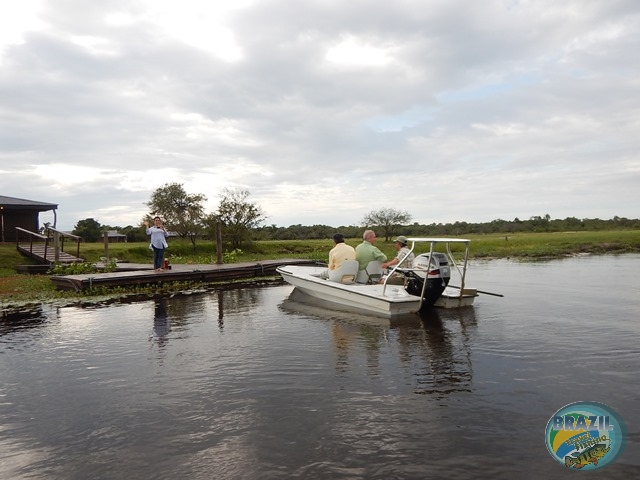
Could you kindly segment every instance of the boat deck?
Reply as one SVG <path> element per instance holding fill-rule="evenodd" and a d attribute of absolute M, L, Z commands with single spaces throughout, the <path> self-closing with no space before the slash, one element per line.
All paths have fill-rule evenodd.
<path fill-rule="evenodd" d="M 149 284 L 166 282 L 195 281 L 209 282 L 272 276 L 276 276 L 276 268 L 282 265 L 314 265 L 318 263 L 314 260 L 292 259 L 270 260 L 256 262 L 247 262 L 227 264 L 178 264 L 172 265 L 170 270 L 158 272 L 154 271 L 153 266 L 148 264 L 133 264 L 125 263 L 119 264 L 114 272 L 52 276 L 51 280 L 59 290 L 71 290 L 80 291 L 100 286 L 125 286 Z"/>

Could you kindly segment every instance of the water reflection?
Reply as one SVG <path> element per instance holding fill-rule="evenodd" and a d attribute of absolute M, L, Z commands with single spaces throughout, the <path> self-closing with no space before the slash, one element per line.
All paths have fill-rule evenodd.
<path fill-rule="evenodd" d="M 221 331 L 224 325 L 224 295 L 222 290 L 217 291 L 218 309 L 218 324 Z"/>
<path fill-rule="evenodd" d="M 48 306 L 13 313 L 0 322 L 0 478 L 58 479 L 63 478 L 221 478 L 225 479 L 336 478 L 451 478 L 461 479 L 564 478 L 567 470 L 548 456 L 542 433 L 550 415 L 561 406 L 584 398 L 612 405 L 631 426 L 640 424 L 637 409 L 640 325 L 635 320 L 640 310 L 637 279 L 640 256 L 617 259 L 582 259 L 539 266 L 497 262 L 481 268 L 482 277 L 495 280 L 486 289 L 506 293 L 505 299 L 482 297 L 472 309 L 431 311 L 424 315 L 390 320 L 296 304 L 289 286 L 240 285 L 169 296 L 90 305 Z M 625 455 L 605 471 L 608 479 L 636 478 L 639 465 L 638 431 L 632 431 Z M 605 278 L 616 278 L 616 288 L 594 298 L 590 280 L 595 270 Z"/>
<path fill-rule="evenodd" d="M 414 393 L 434 395 L 438 398 L 460 391 L 471 392 L 473 375 L 471 349 L 473 333 L 477 325 L 473 307 L 451 310 L 431 309 L 419 315 L 409 315 L 390 320 L 364 314 L 328 309 L 326 303 L 295 290 L 280 305 L 282 311 L 297 315 L 303 314 L 330 322 L 336 375 L 345 376 L 362 362 L 360 358 L 363 352 L 367 375 L 375 378 L 384 374 L 380 365 L 381 357 L 391 352 L 391 361 L 397 363 Z"/>
<path fill-rule="evenodd" d="M 223 303 L 225 309 L 231 310 L 235 313 L 246 313 L 254 309 L 256 305 L 258 305 L 263 295 L 263 289 L 240 284 L 233 287 L 229 287 L 219 291 L 224 293 L 224 299 Z"/>
<path fill-rule="evenodd" d="M 219 327 L 223 329 L 225 312 L 236 314 L 249 312 L 262 301 L 262 290 L 254 285 L 239 284 L 225 285 L 202 291 L 187 291 L 173 294 L 169 296 L 152 298 L 135 296 L 94 301 L 83 300 L 63 306 L 51 304 L 35 304 L 7 309 L 0 311 L 0 338 L 4 335 L 24 329 L 41 327 L 54 318 L 58 318 L 60 310 L 64 309 L 68 312 L 74 310 L 106 311 L 105 306 L 143 305 L 150 300 L 153 304 L 153 335 L 162 345 L 171 331 L 184 328 L 195 318 L 204 321 L 212 317 L 212 309 L 215 309 L 215 316 Z"/>
<path fill-rule="evenodd" d="M 153 300 L 153 329 L 150 339 L 162 350 L 166 345 L 173 330 L 178 335 L 196 322 L 206 322 L 212 318 L 216 318 L 218 327 L 222 331 L 224 324 L 225 311 L 237 314 L 238 310 L 245 311 L 248 307 L 252 308 L 260 302 L 260 288 L 247 288 L 241 284 L 219 288 L 211 292 L 183 293 L 174 294 L 169 297 L 158 297 Z"/>
<path fill-rule="evenodd" d="M 413 349 L 422 355 L 422 363 L 415 368 L 416 382 L 416 393 L 440 396 L 459 391 L 472 392 L 471 334 L 476 324 L 475 315 L 473 308 L 441 311 L 437 309 L 432 309 L 422 315 L 424 335 L 419 335 L 411 342 L 400 342 L 400 345 L 418 345 Z M 407 358 L 410 352 L 404 352 L 403 358 Z"/>
<path fill-rule="evenodd" d="M 51 309 L 40 304 L 35 305 L 30 305 L 25 307 L 2 311 L 0 318 L 0 342 L 8 341 L 5 337 L 20 331 L 36 328 L 46 324 L 49 318 L 49 312 Z"/>
<path fill-rule="evenodd" d="M 152 338 L 162 350 L 167 341 L 167 336 L 171 330 L 170 320 L 167 314 L 167 307 L 165 298 L 155 299 L 154 310 L 154 316 L 153 333 Z"/>

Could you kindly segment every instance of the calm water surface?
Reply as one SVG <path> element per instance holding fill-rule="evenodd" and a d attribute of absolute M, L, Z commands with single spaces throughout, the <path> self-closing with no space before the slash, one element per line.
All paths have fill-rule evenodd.
<path fill-rule="evenodd" d="M 480 296 L 473 308 L 456 311 L 439 310 L 395 322 L 320 308 L 298 301 L 288 285 L 245 286 L 137 302 L 64 306 L 43 305 L 3 316 L 0 322 L 0 478 L 15 479 L 462 479 L 567 478 L 570 473 L 547 453 L 544 434 L 547 421 L 561 406 L 578 401 L 597 401 L 611 406 L 626 420 L 630 439 L 622 458 L 600 471 L 599 478 L 624 479 L 640 477 L 640 302 L 640 255 L 571 258 L 541 263 L 519 263 L 506 260 L 473 263 L 470 284 L 506 297 Z"/>

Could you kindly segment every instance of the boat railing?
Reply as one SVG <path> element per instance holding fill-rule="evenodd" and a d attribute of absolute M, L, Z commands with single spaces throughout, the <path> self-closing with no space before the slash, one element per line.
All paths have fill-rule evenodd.
<path fill-rule="evenodd" d="M 416 242 L 415 240 L 412 240 L 411 247 L 405 257 L 392 268 L 384 278 L 382 295 L 384 296 L 386 291 L 387 282 L 390 277 L 399 269 L 401 264 L 403 260 L 409 256 L 415 250 Z M 429 265 L 426 271 L 425 277 L 425 281 L 423 283 L 423 288 L 421 294 L 420 304 L 420 308 L 422 308 L 422 304 L 424 300 L 424 296 L 426 289 L 428 272 L 430 268 L 433 255 L 434 242 L 432 240 L 430 243 L 430 248 Z"/>
<path fill-rule="evenodd" d="M 463 262 L 462 269 L 451 251 L 451 244 L 448 242 L 446 246 L 447 250 L 447 255 L 449 259 L 450 264 L 456 269 L 461 279 L 460 292 L 461 297 L 465 286 L 466 272 L 467 266 L 469 247 L 469 243 L 465 243 L 465 249 L 464 258 Z"/>
<path fill-rule="evenodd" d="M 436 243 L 445 243 L 446 247 L 447 257 L 460 276 L 461 280 L 460 293 L 461 297 L 464 291 L 469 250 L 469 240 L 465 239 L 435 238 L 410 238 L 407 240 L 411 241 L 411 247 L 407 256 L 414 251 L 417 242 L 429 242 L 430 246 L 429 251 L 429 263 L 425 272 L 425 279 L 423 283 L 423 289 L 421 295 L 421 308 L 428 283 L 428 274 L 431 269 L 433 258 L 434 248 Z M 461 268 L 451 252 L 451 243 L 463 243 L 465 246 L 464 260 Z M 402 262 L 398 262 L 388 273 L 384 278 L 382 295 L 385 295 L 387 281 L 393 273 L 397 271 Z"/>
<path fill-rule="evenodd" d="M 406 258 L 414 251 L 415 247 L 415 242 L 412 242 L 411 248 L 410 249 L 403 259 L 403 260 L 394 265 L 392 269 L 383 277 L 383 289 L 382 294 L 384 297 L 386 290 L 387 282 L 390 277 L 397 271 L 400 266 L 402 262 Z"/>

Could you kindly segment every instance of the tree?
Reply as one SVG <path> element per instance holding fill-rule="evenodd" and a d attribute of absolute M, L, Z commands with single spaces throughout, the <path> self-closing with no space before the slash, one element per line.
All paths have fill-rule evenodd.
<path fill-rule="evenodd" d="M 214 216 L 222 223 L 222 233 L 224 238 L 231 242 L 232 248 L 240 248 L 242 242 L 249 239 L 250 229 L 259 227 L 266 220 L 266 215 L 260 207 L 247 201 L 250 194 L 249 191 L 237 188 L 231 189 L 225 188 L 220 196 L 221 200 L 216 213 Z"/>
<path fill-rule="evenodd" d="M 394 232 L 394 228 L 397 226 L 409 223 L 411 220 L 411 215 L 408 213 L 389 208 L 384 208 L 376 211 L 372 211 L 364 217 L 363 222 L 364 226 L 376 226 L 381 228 L 385 236 L 385 241 L 388 241 Z"/>
<path fill-rule="evenodd" d="M 103 228 L 99 222 L 92 218 L 88 218 L 83 220 L 78 221 L 72 232 L 75 235 L 81 237 L 84 241 L 89 242 L 95 242 L 103 238 Z"/>
<path fill-rule="evenodd" d="M 120 229 L 119 228 L 119 232 L 126 235 L 128 242 L 145 242 L 148 238 L 144 230 L 142 230 L 139 226 L 135 227 L 131 225 L 127 225 L 127 226 Z"/>
<path fill-rule="evenodd" d="M 159 188 L 153 193 L 150 201 L 146 205 L 151 209 L 150 218 L 157 216 L 161 217 L 166 226 L 167 230 L 174 231 L 181 237 L 188 237 L 194 247 L 196 242 L 196 236 L 202 231 L 202 222 L 204 215 L 204 208 L 202 204 L 207 198 L 202 194 L 187 194 L 182 184 L 174 183 L 169 183 Z"/>

